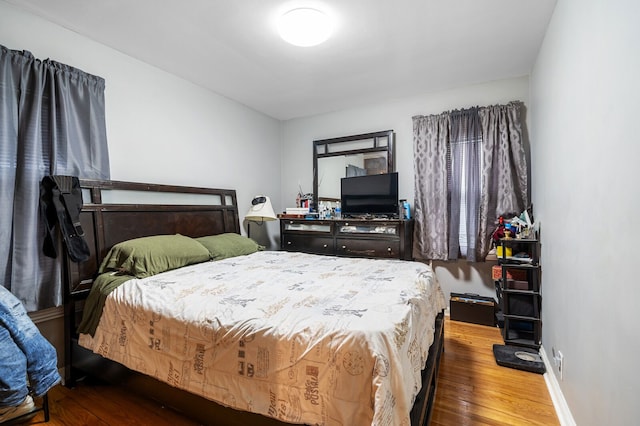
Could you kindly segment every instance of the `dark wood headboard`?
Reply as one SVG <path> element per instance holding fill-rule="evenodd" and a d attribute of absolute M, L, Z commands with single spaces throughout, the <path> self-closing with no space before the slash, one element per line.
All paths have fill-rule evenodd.
<path fill-rule="evenodd" d="M 74 349 L 74 339 L 76 335 L 76 325 L 81 318 L 84 299 L 88 296 L 101 261 L 111 247 L 120 242 L 130 239 L 154 235 L 180 234 L 195 237 L 231 232 L 240 233 L 238 210 L 235 190 L 205 188 L 131 182 L 81 179 L 80 183 L 83 190 L 83 208 L 80 215 L 80 220 L 90 251 L 90 257 L 87 261 L 79 263 L 72 262 L 64 251 L 64 296 L 65 324 L 64 383 L 72 387 L 75 381 L 72 358 L 79 356 Z"/>
<path fill-rule="evenodd" d="M 69 299 L 82 299 L 87 296 L 101 260 L 113 245 L 129 239 L 153 235 L 178 234 L 194 237 L 230 232 L 239 233 L 240 229 L 236 195 L 235 190 L 218 189 L 104 180 L 81 180 L 84 206 L 80 215 L 80 219 L 91 254 L 89 260 L 81 263 L 75 263 L 66 258 L 65 294 Z M 156 196 L 153 204 L 149 203 L 149 195 Z M 171 199 L 172 205 L 159 200 Z M 188 203 L 183 202 L 184 198 L 188 196 Z M 107 199 L 115 199 L 115 203 Z M 119 200 L 126 199 L 126 203 Z"/>

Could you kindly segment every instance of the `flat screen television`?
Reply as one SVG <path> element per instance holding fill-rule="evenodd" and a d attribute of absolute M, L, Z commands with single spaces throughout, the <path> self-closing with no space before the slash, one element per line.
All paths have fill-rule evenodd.
<path fill-rule="evenodd" d="M 362 216 L 369 215 L 376 216 L 397 217 L 399 212 L 398 197 L 398 172 L 393 173 L 341 178 L 341 206 L 342 214 L 346 216 Z"/>

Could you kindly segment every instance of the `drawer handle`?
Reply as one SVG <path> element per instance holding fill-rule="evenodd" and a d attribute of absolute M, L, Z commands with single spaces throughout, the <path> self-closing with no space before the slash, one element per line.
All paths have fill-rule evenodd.
<path fill-rule="evenodd" d="M 324 243 L 323 248 L 327 248 L 328 246 L 329 245 L 325 244 Z"/>
<path fill-rule="evenodd" d="M 343 244 L 342 249 L 346 249 L 346 245 L 344 245 Z"/>
<path fill-rule="evenodd" d="M 392 252 L 392 248 L 390 247 L 389 246 L 387 250 L 389 251 L 387 252 Z"/>
<path fill-rule="evenodd" d="M 291 241 L 287 241 L 287 245 L 291 245 L 293 243 Z"/>

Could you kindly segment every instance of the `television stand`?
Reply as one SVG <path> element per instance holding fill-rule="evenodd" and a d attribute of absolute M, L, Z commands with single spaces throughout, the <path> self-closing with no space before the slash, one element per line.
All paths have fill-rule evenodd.
<path fill-rule="evenodd" d="M 351 257 L 392 258 L 412 261 L 413 220 L 368 217 L 369 218 L 315 219 L 280 219 L 281 250 Z"/>

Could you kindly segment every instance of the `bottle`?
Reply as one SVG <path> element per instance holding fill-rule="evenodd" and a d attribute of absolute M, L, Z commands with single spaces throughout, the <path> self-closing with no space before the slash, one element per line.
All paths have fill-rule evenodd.
<path fill-rule="evenodd" d="M 410 209 L 410 205 L 407 200 L 403 200 L 403 205 L 402 203 L 403 209 L 403 213 L 404 219 L 411 219 Z"/>
<path fill-rule="evenodd" d="M 342 218 L 341 209 L 341 204 L 338 200 L 338 202 L 336 202 L 335 213 L 335 217 L 336 219 L 340 219 Z"/>
<path fill-rule="evenodd" d="M 504 226 L 504 231 L 505 237 L 506 239 L 510 239 L 513 235 L 512 226 L 510 223 L 506 223 Z"/>

